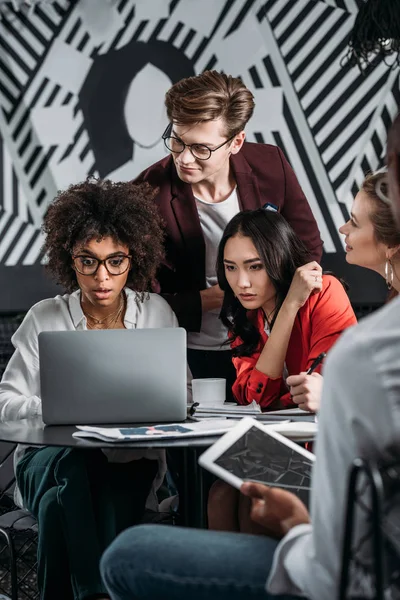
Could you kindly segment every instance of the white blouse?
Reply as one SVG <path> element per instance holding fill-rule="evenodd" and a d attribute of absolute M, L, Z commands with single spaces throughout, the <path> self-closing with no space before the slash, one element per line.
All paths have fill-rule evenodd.
<path fill-rule="evenodd" d="M 40 301 L 29 310 L 22 323 L 12 338 L 15 351 L 8 364 L 0 384 L 0 422 L 41 417 L 41 407 L 38 344 L 38 334 L 43 331 L 87 330 L 87 322 L 80 303 L 81 294 L 79 290 L 73 293 Z M 127 302 L 124 324 L 127 329 L 177 327 L 178 323 L 175 315 L 166 301 L 157 294 L 147 294 L 143 302 L 139 302 L 137 293 L 125 287 Z M 159 450 L 126 450 L 114 449 L 105 452 L 110 462 L 126 462 L 143 458 L 155 459 L 159 461 L 159 472 L 155 482 L 155 490 L 161 482 L 166 470 L 165 453 Z M 14 467 L 22 457 L 27 446 L 19 445 L 14 454 Z M 190 389 L 191 375 L 188 369 L 188 389 Z"/>

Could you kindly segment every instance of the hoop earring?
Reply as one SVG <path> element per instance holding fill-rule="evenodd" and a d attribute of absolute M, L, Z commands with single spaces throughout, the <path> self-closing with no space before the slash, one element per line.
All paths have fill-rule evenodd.
<path fill-rule="evenodd" d="M 393 281 L 394 273 L 393 266 L 390 260 L 391 259 L 387 259 L 385 263 L 385 277 L 386 283 L 388 290 L 391 290 L 393 286 Z"/>

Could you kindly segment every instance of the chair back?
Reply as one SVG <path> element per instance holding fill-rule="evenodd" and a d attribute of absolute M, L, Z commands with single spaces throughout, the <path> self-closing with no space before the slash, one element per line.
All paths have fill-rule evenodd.
<path fill-rule="evenodd" d="M 357 459 L 353 463 L 349 478 L 347 502 L 342 551 L 342 564 L 338 600 L 345 600 L 350 598 L 379 600 L 400 598 L 400 462 L 392 461 L 382 465 Z"/>
<path fill-rule="evenodd" d="M 15 483 L 15 478 L 13 466 L 13 457 L 16 446 L 15 444 L 4 442 L 0 442 L 0 514 L 2 514 L 14 506 L 13 498 Z"/>

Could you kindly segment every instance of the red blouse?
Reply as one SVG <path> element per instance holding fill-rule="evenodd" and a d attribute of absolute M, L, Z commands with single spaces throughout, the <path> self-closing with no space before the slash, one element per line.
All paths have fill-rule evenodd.
<path fill-rule="evenodd" d="M 345 329 L 357 323 L 356 318 L 347 294 L 339 280 L 329 275 L 323 275 L 323 287 L 320 293 L 311 295 L 304 306 L 300 308 L 296 316 L 288 346 L 285 362 L 289 375 L 298 374 L 307 370 L 315 358 L 322 352 L 328 352 Z M 257 370 L 255 366 L 268 337 L 264 329 L 265 325 L 265 317 L 262 308 L 249 313 L 260 333 L 262 338 L 256 351 L 250 356 L 232 358 L 236 369 L 237 377 L 232 389 L 238 404 L 249 404 L 254 400 L 265 409 L 271 409 L 296 406 L 291 401 L 290 393 L 283 377 L 271 378 Z M 231 344 L 232 348 L 241 344 L 242 340 L 238 338 Z"/>

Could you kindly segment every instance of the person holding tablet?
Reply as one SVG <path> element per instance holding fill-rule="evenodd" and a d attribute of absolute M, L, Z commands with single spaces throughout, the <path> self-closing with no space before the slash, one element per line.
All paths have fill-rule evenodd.
<path fill-rule="evenodd" d="M 302 597 L 311 600 L 331 600 L 338 597 L 345 517 L 348 475 L 355 459 L 360 458 L 384 467 L 400 457 L 400 413 L 399 392 L 400 370 L 400 299 L 396 298 L 381 309 L 363 320 L 359 325 L 345 332 L 329 353 L 324 369 L 324 395 L 319 416 L 319 432 L 311 494 L 312 519 L 300 499 L 288 491 L 253 483 L 244 483 L 241 492 L 252 500 L 251 517 L 263 529 L 263 536 L 170 527 L 141 526 L 124 532 L 108 550 L 102 560 L 102 572 L 113 600 L 162 600 L 168 589 L 168 597 L 175 600 L 205 600 L 211 597 L 233 600 L 267 600 Z M 400 114 L 388 134 L 389 194 L 400 232 Z M 385 579 L 392 588 L 385 589 L 385 597 L 398 598 L 398 544 L 396 533 L 400 525 L 398 503 L 393 503 L 391 513 L 385 515 L 391 526 L 384 528 L 383 534 L 395 558 L 393 571 L 387 572 Z M 371 596 L 371 578 L 356 564 L 351 592 L 353 597 L 365 598 Z M 371 522 L 369 511 L 361 511 L 354 541 L 355 547 L 369 535 Z M 375 559 L 367 553 L 363 555 L 363 563 L 367 565 Z"/>
<path fill-rule="evenodd" d="M 255 400 L 265 410 L 276 409 L 294 406 L 292 394 L 286 383 L 287 376 L 307 371 L 322 352 L 327 353 L 345 329 L 357 322 L 347 294 L 341 282 L 332 275 L 324 275 L 319 264 L 310 260 L 306 248 L 282 215 L 272 210 L 259 209 L 239 213 L 227 224 L 218 249 L 217 267 L 218 281 L 224 295 L 221 318 L 229 331 L 237 377 L 233 387 L 233 395 L 239 404 L 248 404 Z M 315 410 L 319 408 L 304 402 L 302 409 Z M 319 375 L 315 372 L 305 377 L 312 378 Z"/>
<path fill-rule="evenodd" d="M 44 251 L 48 259 L 48 268 L 55 278 L 67 291 L 65 295 L 41 301 L 30 310 L 12 340 L 15 350 L 0 383 L 0 417 L 2 421 L 41 417 L 38 342 L 38 334 L 43 331 L 122 329 L 176 327 L 177 321 L 172 309 L 159 295 L 147 293 L 163 255 L 163 230 L 158 212 L 153 202 L 153 192 L 148 184 L 114 183 L 107 181 L 88 180 L 61 191 L 46 213 L 43 226 L 45 235 Z M 163 451 L 134 451 L 114 450 L 108 454 L 99 450 L 49 447 L 39 448 L 19 446 L 14 455 L 19 502 L 37 518 L 39 529 L 38 552 L 38 583 L 41 600 L 85 600 L 109 597 L 100 576 L 99 565 L 101 554 L 119 531 L 138 522 L 143 514 L 146 500 L 166 468 Z"/>

